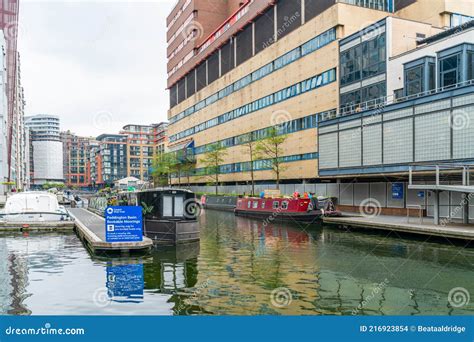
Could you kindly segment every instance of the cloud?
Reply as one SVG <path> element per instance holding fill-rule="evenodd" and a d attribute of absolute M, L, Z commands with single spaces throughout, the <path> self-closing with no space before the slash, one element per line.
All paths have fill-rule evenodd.
<path fill-rule="evenodd" d="M 61 119 L 61 128 L 81 135 L 96 136 L 103 133 L 117 133 L 123 125 L 130 123 L 148 124 L 166 120 L 168 97 L 166 89 L 166 17 L 173 5 L 174 1 L 89 1 L 85 2 L 69 1 L 30 1 L 21 2 L 20 14 L 19 47 L 21 58 L 22 81 L 25 91 L 27 116 L 42 113 L 59 115 Z M 93 116 L 102 111 L 110 112 L 113 120 L 107 132 L 93 126 Z"/>

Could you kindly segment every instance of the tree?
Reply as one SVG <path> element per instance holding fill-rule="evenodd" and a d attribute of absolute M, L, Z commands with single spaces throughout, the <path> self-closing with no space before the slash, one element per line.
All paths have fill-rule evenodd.
<path fill-rule="evenodd" d="M 152 176 L 155 186 L 163 186 L 171 184 L 171 176 L 174 171 L 176 162 L 174 154 L 172 153 L 163 153 L 155 157 L 153 161 L 153 167 Z"/>
<path fill-rule="evenodd" d="M 258 160 L 258 155 L 257 148 L 258 142 L 253 139 L 253 134 L 250 132 L 243 137 L 243 141 L 242 145 L 246 148 L 248 153 L 250 164 L 251 189 L 251 195 L 254 196 L 255 194 L 255 190 L 254 169 L 254 162 L 257 158 Z"/>
<path fill-rule="evenodd" d="M 211 178 L 215 186 L 215 191 L 216 195 L 218 194 L 219 176 L 220 170 L 220 166 L 224 160 L 224 157 L 228 154 L 224 147 L 222 147 L 218 142 L 209 146 L 208 150 L 201 159 L 201 163 L 205 166 L 206 170 L 206 175 Z"/>
<path fill-rule="evenodd" d="M 286 168 L 282 165 L 281 158 L 283 154 L 282 144 L 286 141 L 287 137 L 286 135 L 280 135 L 277 127 L 271 127 L 268 132 L 267 137 L 257 142 L 256 151 L 259 158 L 265 160 L 272 171 L 275 175 L 276 181 L 276 189 L 280 190 L 279 189 L 281 172 L 282 173 Z"/>

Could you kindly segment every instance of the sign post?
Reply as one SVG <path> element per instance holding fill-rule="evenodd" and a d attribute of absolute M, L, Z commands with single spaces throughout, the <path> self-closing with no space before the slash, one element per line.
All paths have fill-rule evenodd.
<path fill-rule="evenodd" d="M 105 211 L 105 220 L 106 242 L 132 242 L 143 241 L 143 229 L 142 207 L 138 206 L 108 206 Z"/>

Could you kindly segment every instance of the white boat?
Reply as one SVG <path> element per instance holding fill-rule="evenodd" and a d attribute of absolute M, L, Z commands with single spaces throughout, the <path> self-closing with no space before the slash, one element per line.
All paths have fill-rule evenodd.
<path fill-rule="evenodd" d="M 21 192 L 8 197 L 2 216 L 5 221 L 28 222 L 33 221 L 37 222 L 48 221 L 62 221 L 70 219 L 68 212 L 64 207 L 59 205 L 56 195 L 46 192 Z"/>

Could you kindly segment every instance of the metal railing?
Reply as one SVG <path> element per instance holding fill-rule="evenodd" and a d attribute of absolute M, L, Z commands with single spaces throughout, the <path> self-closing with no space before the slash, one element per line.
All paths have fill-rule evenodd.
<path fill-rule="evenodd" d="M 320 121 L 325 121 L 345 116 L 370 110 L 379 109 L 382 111 L 385 107 L 392 104 L 404 102 L 423 97 L 436 94 L 455 89 L 471 85 L 474 85 L 474 80 L 470 80 L 455 84 L 450 86 L 442 87 L 427 91 L 407 96 L 397 97 L 394 95 L 384 96 L 379 98 L 356 104 L 353 104 L 342 106 L 337 110 L 330 111 L 320 116 Z"/>
<path fill-rule="evenodd" d="M 449 163 L 430 164 L 428 163 L 417 163 L 409 165 L 409 186 L 413 185 L 413 180 L 414 172 L 434 172 L 435 176 L 435 185 L 438 186 L 440 185 L 441 175 L 443 172 L 451 174 L 461 174 L 461 181 L 463 186 L 470 186 L 470 177 L 471 169 L 472 165 L 465 164 Z M 414 169 L 418 168 L 418 170 Z"/>
<path fill-rule="evenodd" d="M 423 223 L 423 210 L 424 210 L 422 206 L 420 205 L 406 205 L 407 211 L 407 223 L 411 222 L 410 221 L 410 208 L 417 209 L 419 209 L 419 215 L 420 223 Z"/>

